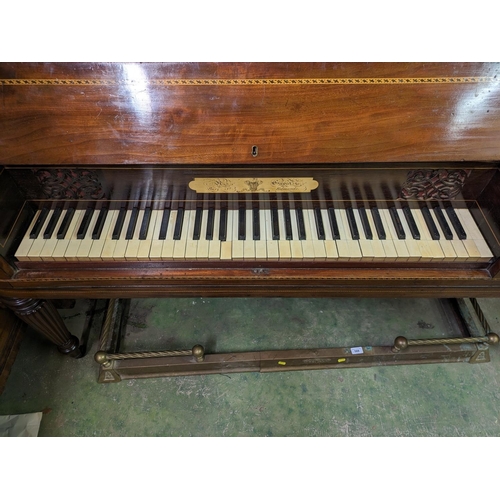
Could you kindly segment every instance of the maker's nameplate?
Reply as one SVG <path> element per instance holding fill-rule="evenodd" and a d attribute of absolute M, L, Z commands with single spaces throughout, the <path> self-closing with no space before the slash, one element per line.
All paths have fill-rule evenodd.
<path fill-rule="evenodd" d="M 318 187 L 318 182 L 312 178 L 304 178 L 299 178 L 196 178 L 189 183 L 189 187 L 198 193 L 281 193 L 308 193 Z"/>

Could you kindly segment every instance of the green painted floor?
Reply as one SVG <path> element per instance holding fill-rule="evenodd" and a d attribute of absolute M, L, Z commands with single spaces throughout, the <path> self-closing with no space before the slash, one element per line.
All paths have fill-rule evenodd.
<path fill-rule="evenodd" d="M 54 347 L 31 332 L 27 333 L 0 401 L 0 415 L 44 411 L 39 436 L 500 436 L 500 345 L 490 349 L 492 362 L 483 364 L 447 364 L 288 372 L 264 374 L 251 373 L 122 381 L 117 384 L 97 384 L 98 366 L 93 359 L 103 318 L 105 302 L 100 300 L 88 341 L 88 355 L 77 361 L 58 354 Z M 362 345 L 390 345 L 396 336 L 404 334 L 409 338 L 453 336 L 435 301 L 424 299 L 224 299 L 199 298 L 189 299 L 135 300 L 131 302 L 126 333 L 121 351 L 190 348 L 197 343 L 205 345 L 208 352 L 319 347 L 338 347 Z M 82 333 L 91 302 L 78 301 L 75 308 L 60 311 L 70 330 L 79 337 Z M 500 331 L 500 299 L 485 299 L 480 301 L 493 330 Z"/>

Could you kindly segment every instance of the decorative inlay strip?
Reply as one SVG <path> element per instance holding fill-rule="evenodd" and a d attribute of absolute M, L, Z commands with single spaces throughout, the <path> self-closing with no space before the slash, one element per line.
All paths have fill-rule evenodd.
<path fill-rule="evenodd" d="M 244 86 L 267 85 L 275 86 L 284 85 L 410 85 L 433 84 L 455 84 L 488 83 L 495 81 L 494 77 L 484 76 L 468 76 L 466 77 L 417 77 L 395 78 L 291 78 L 239 79 L 156 79 L 134 80 L 94 79 L 0 79 L 0 84 L 18 86 L 115 86 L 145 84 L 156 86 Z"/>
<path fill-rule="evenodd" d="M 166 282 L 175 281 L 278 281 L 330 281 L 334 282 L 349 281 L 378 281 L 382 280 L 399 281 L 410 281 L 414 282 L 416 278 L 412 277 L 387 276 L 385 275 L 365 277 L 305 277 L 267 276 L 263 274 L 252 276 L 212 276 L 208 277 L 202 276 L 172 276 L 168 277 L 164 276 L 144 276 L 140 278 L 128 276 L 116 277 L 101 277 L 93 276 L 89 278 L 77 277 L 79 278 L 16 278 L 15 283 L 32 282 L 35 280 L 38 282 L 71 282 L 106 281 L 110 282 L 119 281 L 134 281 L 144 283 L 151 281 L 162 281 Z M 486 276 L 482 277 L 478 276 L 442 276 L 430 277 L 422 275 L 418 277 L 418 281 L 436 281 L 448 280 L 452 281 L 475 280 L 485 280 L 490 281 L 492 277 Z M 12 280 L 0 280 L 0 282 L 8 282 Z"/>

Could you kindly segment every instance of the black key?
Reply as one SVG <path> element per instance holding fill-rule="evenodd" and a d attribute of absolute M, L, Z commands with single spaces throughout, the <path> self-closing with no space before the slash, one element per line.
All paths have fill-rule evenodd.
<path fill-rule="evenodd" d="M 304 219 L 303 214 L 303 209 L 299 207 L 299 208 L 296 209 L 297 222 L 298 228 L 299 240 L 306 240 L 307 235 L 306 234 Z"/>
<path fill-rule="evenodd" d="M 198 240 L 200 239 L 201 227 L 203 214 L 203 210 L 201 207 L 197 207 L 199 208 L 196 208 L 195 221 L 193 232 L 193 240 Z"/>
<path fill-rule="evenodd" d="M 253 240 L 257 240 L 256 241 L 260 240 L 260 216 L 259 209 L 257 208 L 253 208 Z"/>
<path fill-rule="evenodd" d="M 35 239 L 37 238 L 46 219 L 48 214 L 48 210 L 47 208 L 43 208 L 40 213 L 30 233 L 30 239 Z"/>
<path fill-rule="evenodd" d="M 57 239 L 64 239 L 67 233 L 69 226 L 70 225 L 73 218 L 75 212 L 75 208 L 68 208 L 61 224 L 58 231 L 57 235 Z"/>
<path fill-rule="evenodd" d="M 436 217 L 445 237 L 445 239 L 450 240 L 454 239 L 453 238 L 453 234 L 446 220 L 442 211 L 441 207 L 436 205 L 433 208 Z"/>
<path fill-rule="evenodd" d="M 238 211 L 238 240 L 245 240 L 246 238 L 246 212 L 245 208 L 239 208 Z"/>
<path fill-rule="evenodd" d="M 280 238 L 279 226 L 278 211 L 276 208 L 271 208 L 271 212 L 272 232 L 272 239 L 275 240 L 279 240 Z"/>
<path fill-rule="evenodd" d="M 134 239 L 133 238 L 137 221 L 138 217 L 139 211 L 137 207 L 133 207 L 127 230 L 125 239 L 128 240 Z"/>
<path fill-rule="evenodd" d="M 450 206 L 446 208 L 446 210 L 447 214 L 456 232 L 459 239 L 463 240 L 467 238 L 466 232 L 465 231 L 459 219 L 452 206 Z"/>
<path fill-rule="evenodd" d="M 170 216 L 170 208 L 165 208 L 163 212 L 162 221 L 161 223 L 160 230 L 158 238 L 160 240 L 165 240 L 166 238 Z"/>
<path fill-rule="evenodd" d="M 363 206 L 357 210 L 358 211 L 363 228 L 364 233 L 367 240 L 371 240 L 373 239 L 373 235 L 369 221 L 366 214 L 366 210 Z"/>
<path fill-rule="evenodd" d="M 108 213 L 108 209 L 103 207 L 100 211 L 99 215 L 92 233 L 92 239 L 100 239 L 103 227 Z"/>
<path fill-rule="evenodd" d="M 403 208 L 403 212 L 404 214 L 410 229 L 413 238 L 417 240 L 420 240 L 420 233 L 417 226 L 411 211 L 411 209 L 407 206 Z"/>
<path fill-rule="evenodd" d="M 341 239 L 337 221 L 335 213 L 334 208 L 330 207 L 328 210 L 330 225 L 332 233 L 333 239 L 337 240 Z"/>
<path fill-rule="evenodd" d="M 288 240 L 292 240 L 293 238 L 292 227 L 291 218 L 290 207 L 285 207 L 284 210 L 285 231 L 286 239 Z"/>
<path fill-rule="evenodd" d="M 428 207 L 427 206 L 423 206 L 422 208 L 421 206 L 421 211 L 432 238 L 434 240 L 439 240 L 440 236 L 431 214 Z"/>
<path fill-rule="evenodd" d="M 399 215 L 395 206 L 393 206 L 389 208 L 389 212 L 398 237 L 398 239 L 406 239 L 406 235 L 404 231 Z M 409 218 L 406 214 L 405 209 L 402 210 L 405 214 L 406 218 Z M 404 207 L 407 208 L 409 207 Z"/>
<path fill-rule="evenodd" d="M 54 209 L 53 214 L 46 227 L 43 237 L 45 239 L 49 239 L 51 238 L 54 231 L 56 225 L 60 217 L 61 213 L 61 208 L 58 208 Z"/>
<path fill-rule="evenodd" d="M 386 239 L 386 235 L 385 231 L 380 215 L 379 211 L 377 207 L 371 207 L 372 216 L 374 221 L 375 226 L 379 240 L 384 240 Z"/>
<path fill-rule="evenodd" d="M 117 240 L 121 238 L 120 237 L 122 230 L 126 214 L 126 210 L 125 208 L 121 208 L 118 215 L 113 232 L 112 237 L 113 240 Z"/>
<path fill-rule="evenodd" d="M 318 239 L 321 240 L 325 240 L 325 233 L 323 221 L 322 216 L 320 209 L 321 208 L 315 208 L 314 211 L 315 220 L 317 232 Z"/>
<path fill-rule="evenodd" d="M 177 211 L 176 223 L 175 224 L 173 240 L 180 240 L 181 238 L 183 224 L 184 214 L 184 208 L 178 208 Z"/>
<path fill-rule="evenodd" d="M 346 207 L 346 212 L 349 226 L 351 234 L 353 240 L 359 240 L 359 233 L 355 219 L 354 214 L 352 207 L 348 207 L 347 209 Z"/>
<path fill-rule="evenodd" d="M 94 210 L 92 208 L 88 208 L 85 213 L 77 233 L 77 239 L 84 239 L 88 229 Z"/>
<path fill-rule="evenodd" d="M 207 229 L 206 230 L 206 240 L 213 240 L 213 234 L 215 218 L 215 209 L 212 207 L 208 209 Z"/>
<path fill-rule="evenodd" d="M 228 214 L 227 212 L 227 208 L 223 207 L 225 208 L 221 208 L 220 212 L 219 233 L 219 240 L 222 241 L 226 241 L 227 237 L 227 218 Z"/>
<path fill-rule="evenodd" d="M 151 215 L 152 211 L 150 207 L 147 207 L 144 211 L 144 213 L 141 225 L 139 237 L 140 240 L 146 240 L 149 228 Z"/>

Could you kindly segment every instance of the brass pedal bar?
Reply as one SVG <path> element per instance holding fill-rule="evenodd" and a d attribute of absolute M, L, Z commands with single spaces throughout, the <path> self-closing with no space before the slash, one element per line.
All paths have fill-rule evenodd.
<path fill-rule="evenodd" d="M 399 336 L 395 339 L 392 351 L 396 353 L 406 349 L 410 346 L 439 345 L 466 344 L 483 343 L 491 345 L 498 344 L 500 339 L 498 335 L 494 333 L 489 333 L 488 335 L 480 337 L 466 337 L 456 338 L 434 339 L 425 339 L 409 340 L 403 336 Z"/>
<path fill-rule="evenodd" d="M 110 300 L 102 331 L 100 349 L 93 358 L 100 364 L 99 383 L 118 382 L 125 379 L 250 372 L 266 372 L 323 369 L 458 362 L 481 363 L 490 361 L 488 346 L 499 343 L 499 336 L 491 331 L 482 313 L 477 316 L 488 334 L 484 335 L 469 336 L 472 332 L 481 333 L 472 324 L 469 313 L 465 314 L 464 302 L 455 302 L 455 317 L 457 328 L 465 337 L 410 340 L 403 336 L 398 336 L 392 346 L 365 346 L 313 349 L 257 351 L 210 354 L 206 354 L 202 345 L 195 345 L 192 349 L 137 352 L 127 353 L 110 352 L 110 336 L 118 327 L 123 330 L 125 314 L 119 319 L 119 300 Z M 480 309 L 476 301 L 474 308 L 476 312 Z"/>

